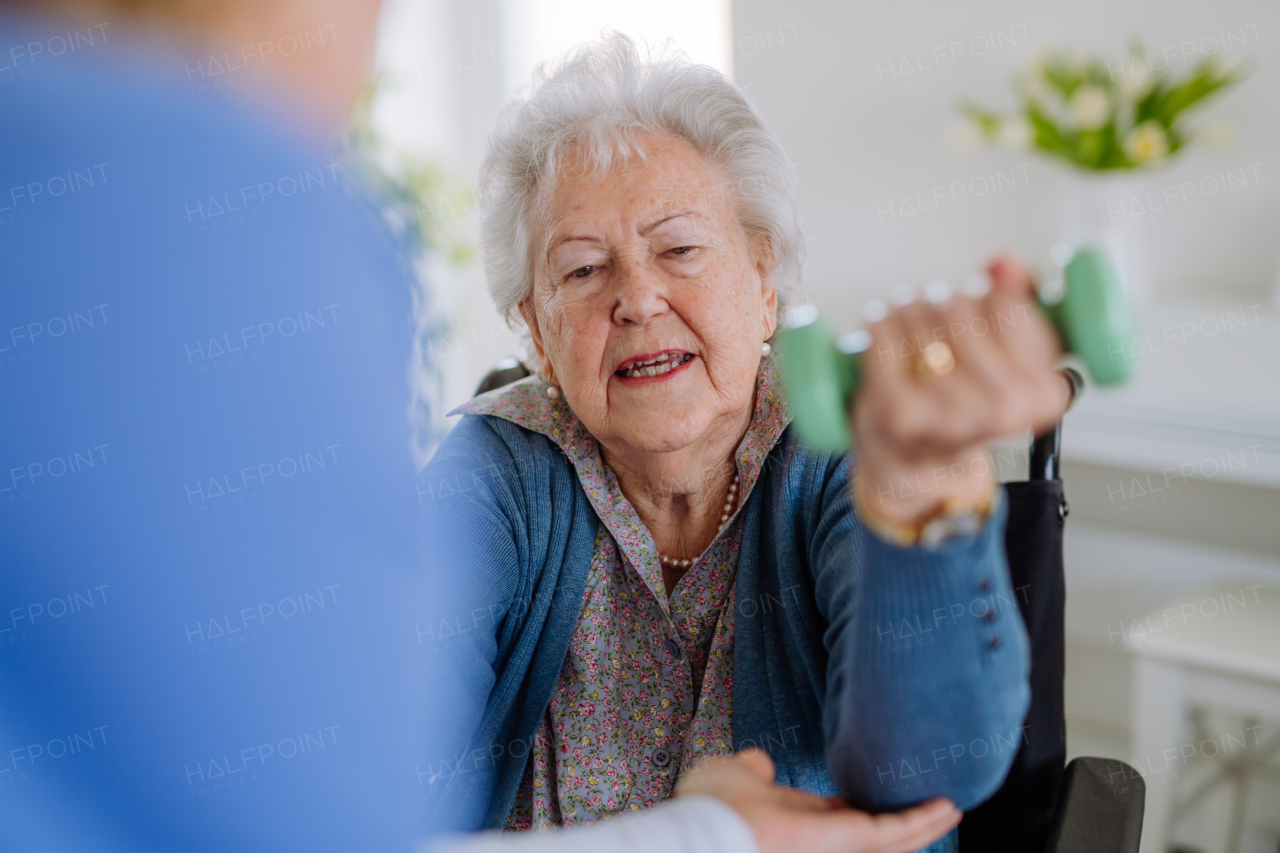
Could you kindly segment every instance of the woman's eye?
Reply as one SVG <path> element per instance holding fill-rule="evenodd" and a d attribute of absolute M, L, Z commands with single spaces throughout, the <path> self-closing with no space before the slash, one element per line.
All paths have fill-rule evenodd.
<path fill-rule="evenodd" d="M 597 268 L 593 266 L 585 266 L 573 271 L 570 275 L 575 278 L 585 278 L 591 275 Z"/>
<path fill-rule="evenodd" d="M 670 250 L 672 254 L 679 255 L 683 255 L 693 250 L 694 247 L 688 246 L 682 246 Z"/>

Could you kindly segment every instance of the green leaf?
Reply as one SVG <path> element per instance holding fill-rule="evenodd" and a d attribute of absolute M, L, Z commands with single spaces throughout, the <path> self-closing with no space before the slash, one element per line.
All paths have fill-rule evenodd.
<path fill-rule="evenodd" d="M 1133 122 L 1134 126 L 1157 117 L 1160 107 L 1168 91 L 1165 81 L 1161 78 L 1156 80 L 1148 92 L 1135 104 L 1134 118 Z"/>
<path fill-rule="evenodd" d="M 986 138 L 992 139 L 998 131 L 1003 119 L 998 115 L 979 107 L 970 102 L 964 102 L 960 108 L 960 112 L 976 124 Z"/>
<path fill-rule="evenodd" d="M 1214 71 L 1215 66 L 1209 60 L 1200 64 L 1193 76 L 1170 89 L 1162 101 L 1157 116 L 1160 121 L 1167 126 L 1171 125 L 1180 114 L 1209 96 L 1234 82 L 1234 73 L 1219 78 Z"/>

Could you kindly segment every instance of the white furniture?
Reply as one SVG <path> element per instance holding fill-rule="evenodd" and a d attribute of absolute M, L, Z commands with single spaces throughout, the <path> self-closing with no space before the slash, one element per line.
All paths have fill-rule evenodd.
<path fill-rule="evenodd" d="M 1178 781 L 1189 761 L 1237 756 L 1262 744 L 1260 729 L 1216 732 L 1208 739 L 1188 733 L 1187 719 L 1194 708 L 1216 708 L 1263 721 L 1280 721 L 1280 590 L 1250 582 L 1217 585 L 1179 598 L 1167 607 L 1132 621 L 1125 629 L 1125 642 L 1134 655 L 1132 726 L 1132 764 L 1144 775 L 1147 792 L 1141 853 L 1165 853 L 1170 825 L 1178 797 L 1188 792 L 1179 790 Z M 1239 829 L 1227 830 L 1230 838 Z"/>

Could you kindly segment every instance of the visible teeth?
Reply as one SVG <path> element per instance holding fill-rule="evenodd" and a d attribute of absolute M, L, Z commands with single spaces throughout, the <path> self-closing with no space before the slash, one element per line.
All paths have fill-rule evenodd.
<path fill-rule="evenodd" d="M 658 357 L 652 362 L 635 365 L 623 371 L 622 375 L 628 378 L 649 377 L 664 374 L 682 365 L 687 361 L 687 357 L 683 355 L 664 354 Z"/>

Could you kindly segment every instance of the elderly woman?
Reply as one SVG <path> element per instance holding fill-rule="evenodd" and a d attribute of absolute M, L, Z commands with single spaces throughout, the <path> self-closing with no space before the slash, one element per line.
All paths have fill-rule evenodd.
<path fill-rule="evenodd" d="M 642 61 L 631 41 L 617 35 L 579 50 L 504 113 L 482 170 L 483 247 L 490 290 L 500 311 L 529 331 L 535 375 L 473 399 L 423 475 L 442 549 L 488 605 L 461 625 L 474 670 L 459 699 L 475 710 L 463 751 L 430 769 L 432 794 L 460 828 L 538 829 L 587 824 L 656 806 L 676 794 L 709 793 L 731 806 L 763 849 L 913 850 L 945 835 L 935 849 L 952 849 L 958 815 L 995 791 L 1014 756 L 1029 698 L 1027 641 L 1016 608 L 969 608 L 976 598 L 1012 598 L 1002 546 L 1003 512 L 984 441 L 1060 418 L 1068 389 L 1055 375 L 1056 340 L 1028 304 L 1031 280 L 1011 262 L 993 263 L 987 295 L 940 293 L 880 314 L 854 415 L 858 456 L 814 454 L 793 435 L 769 342 L 799 285 L 802 248 L 792 171 L 775 135 L 739 89 L 716 71 L 673 57 Z M 901 815 L 872 818 L 860 811 L 900 809 L 932 800 Z M 996 315 L 1016 322 L 970 323 Z M 952 337 L 949 329 L 991 329 Z"/>

